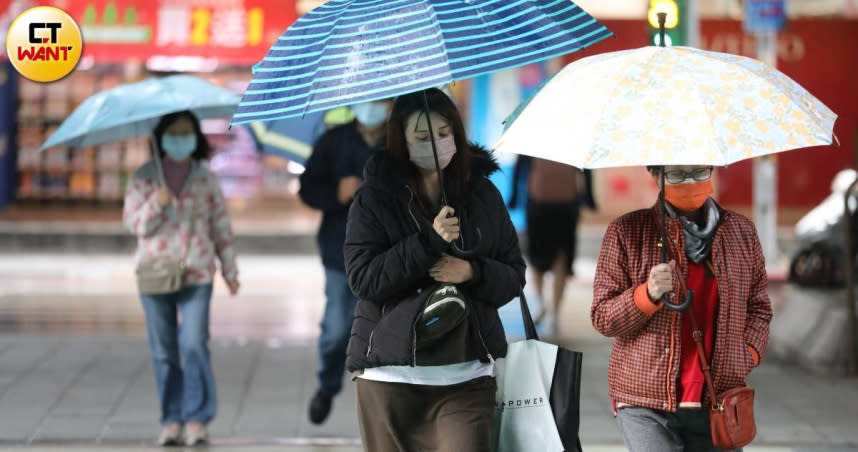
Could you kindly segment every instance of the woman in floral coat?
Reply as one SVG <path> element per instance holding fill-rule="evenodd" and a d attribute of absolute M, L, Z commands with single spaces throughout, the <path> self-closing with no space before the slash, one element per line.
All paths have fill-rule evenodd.
<path fill-rule="evenodd" d="M 184 259 L 181 290 L 163 295 L 141 295 L 161 409 L 162 432 L 159 438 L 159 445 L 177 445 L 181 442 L 183 425 L 186 445 L 195 445 L 207 441 L 206 425 L 215 417 L 217 407 L 214 379 L 207 342 L 209 337 L 209 309 L 216 269 L 215 257 L 220 260 L 222 274 L 233 296 L 237 293 L 239 286 L 235 252 L 230 222 L 216 176 L 208 168 L 205 162 L 210 149 L 196 117 L 188 111 L 164 116 L 154 130 L 154 138 L 161 150 L 162 176 L 154 159 L 140 167 L 129 182 L 124 202 L 123 223 L 138 239 L 137 264 L 162 259 Z"/>

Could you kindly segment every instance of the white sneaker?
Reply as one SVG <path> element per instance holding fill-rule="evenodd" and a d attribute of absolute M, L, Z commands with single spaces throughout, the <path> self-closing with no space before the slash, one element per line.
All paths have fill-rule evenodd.
<path fill-rule="evenodd" d="M 207 444 L 209 440 L 208 433 L 204 425 L 194 423 L 186 426 L 185 433 L 185 446 L 192 447 Z"/>
<path fill-rule="evenodd" d="M 177 424 L 170 424 L 163 427 L 158 439 L 158 445 L 162 447 L 177 446 L 181 445 L 182 441 L 181 435 L 182 433 L 181 425 Z"/>

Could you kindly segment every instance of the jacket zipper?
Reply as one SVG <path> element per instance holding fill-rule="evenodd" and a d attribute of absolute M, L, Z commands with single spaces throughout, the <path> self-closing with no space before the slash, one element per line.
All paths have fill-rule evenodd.
<path fill-rule="evenodd" d="M 474 307 L 474 311 L 473 313 L 477 323 L 477 330 L 478 336 L 489 360 L 492 364 L 496 363 L 486 343 L 482 334 L 481 322 Z"/>
<path fill-rule="evenodd" d="M 373 330 L 370 334 L 368 348 L 367 347 L 366 357 L 369 357 L 370 354 L 372 349 L 372 344 L 374 332 L 374 328 Z"/>
<path fill-rule="evenodd" d="M 670 344 L 670 350 L 668 367 L 666 384 L 667 406 L 667 411 L 671 411 L 673 406 L 673 400 L 671 388 L 671 382 L 673 371 L 673 365 L 675 349 L 675 326 L 676 320 L 679 314 L 674 311 L 671 315 L 670 337 L 671 335 Z"/>
<path fill-rule="evenodd" d="M 412 367 L 417 367 L 416 358 L 416 327 L 421 318 L 420 315 L 418 315 L 412 325 Z"/>
<path fill-rule="evenodd" d="M 414 194 L 410 186 L 406 185 L 406 189 L 408 190 L 409 194 L 408 211 L 419 232 L 422 232 L 422 228 L 419 222 L 414 214 L 412 210 L 412 206 L 414 198 Z M 420 319 L 420 316 L 417 316 L 414 321 L 412 325 L 412 367 L 417 367 L 416 358 L 416 326 Z"/>
<path fill-rule="evenodd" d="M 406 185 L 406 189 L 408 190 L 409 194 L 408 210 L 409 214 L 417 227 L 419 232 L 422 232 L 422 228 L 419 222 L 415 216 L 412 210 L 412 206 L 414 198 L 414 194 L 410 186 Z"/>
<path fill-rule="evenodd" d="M 670 348 L 668 368 L 666 381 L 667 411 L 672 411 L 674 408 L 674 395 L 672 389 L 672 381 L 676 381 L 673 377 L 674 362 L 674 358 L 676 350 L 676 325 L 677 319 L 681 314 L 677 312 L 671 312 L 670 339 Z M 680 272 L 679 279 L 683 278 L 685 273 L 682 270 L 681 262 L 677 262 Z M 677 242 L 681 231 L 679 228 L 678 224 L 676 229 L 677 235 Z M 676 257 L 681 261 L 681 256 Z M 677 249 L 679 249 L 679 243 L 677 243 Z M 679 296 L 681 297 L 684 295 L 680 293 Z M 661 245 L 666 247 L 666 244 Z"/>
<path fill-rule="evenodd" d="M 368 358 L 372 349 L 372 342 L 374 333 L 374 329 L 373 329 L 370 334 L 368 347 L 367 350 L 366 355 Z M 387 305 L 385 304 L 383 305 L 382 306 L 382 317 L 384 316 L 386 307 Z"/>
<path fill-rule="evenodd" d="M 494 358 L 490 352 L 484 339 L 481 332 L 481 328 L 478 327 L 478 335 L 484 348 L 486 352 L 486 355 L 491 363 L 494 364 L 495 362 Z M 479 319 L 478 322 L 479 324 Z"/>

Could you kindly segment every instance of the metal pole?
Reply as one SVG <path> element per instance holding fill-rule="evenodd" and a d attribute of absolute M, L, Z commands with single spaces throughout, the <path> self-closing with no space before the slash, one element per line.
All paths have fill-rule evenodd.
<path fill-rule="evenodd" d="M 853 375 L 858 374 L 858 318 L 856 318 L 856 309 L 854 288 L 855 284 L 854 279 L 854 274 L 853 261 L 855 257 L 852 251 L 853 244 L 852 229 L 852 213 L 849 202 L 853 191 L 858 184 L 858 178 L 856 178 L 846 191 L 844 199 L 844 217 L 843 221 L 845 238 L 844 254 L 845 258 L 844 265 L 844 275 L 846 294 L 847 308 L 849 327 L 849 335 L 850 371 Z"/>
<path fill-rule="evenodd" d="M 777 242 L 777 167 L 776 156 L 766 156 L 754 159 L 754 181 L 753 188 L 754 218 L 758 230 L 764 257 L 768 263 L 775 263 L 779 257 Z M 758 55 L 757 59 L 775 68 L 777 64 L 777 32 L 770 31 L 757 34 Z"/>
<path fill-rule="evenodd" d="M 684 18 L 686 25 L 686 45 L 693 48 L 700 48 L 700 32 L 699 9 L 699 0 L 687 0 L 685 5 L 686 17 Z"/>

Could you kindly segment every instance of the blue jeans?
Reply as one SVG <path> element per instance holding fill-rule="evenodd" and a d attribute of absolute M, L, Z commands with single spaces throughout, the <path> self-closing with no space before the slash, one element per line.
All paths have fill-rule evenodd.
<path fill-rule="evenodd" d="M 212 293 L 212 284 L 186 287 L 175 293 L 163 295 L 141 295 L 157 387 L 161 408 L 161 421 L 163 425 L 175 423 L 196 422 L 206 424 L 215 417 L 217 406 L 214 378 L 208 345 L 209 333 L 209 310 Z M 181 314 L 181 324 L 177 319 Z"/>
<path fill-rule="evenodd" d="M 321 326 L 322 331 L 319 343 L 319 365 L 317 371 L 319 382 L 319 392 L 332 397 L 339 393 L 342 387 L 346 356 L 357 299 L 352 293 L 345 272 L 336 269 L 325 267 L 325 274 L 326 281 L 325 292 L 327 299 Z"/>

